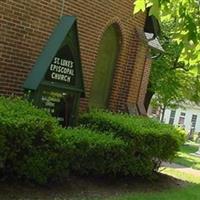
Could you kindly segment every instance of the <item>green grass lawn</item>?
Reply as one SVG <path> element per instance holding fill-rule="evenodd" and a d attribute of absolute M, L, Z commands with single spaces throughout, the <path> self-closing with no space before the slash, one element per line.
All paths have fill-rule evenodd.
<path fill-rule="evenodd" d="M 129 195 L 119 198 L 115 198 L 111 200 L 199 200 L 200 198 L 200 191 L 199 193 L 200 186 L 195 186 L 193 187 L 187 187 L 189 188 L 176 191 L 170 190 L 168 192 L 162 193 L 142 194 L 133 195 Z"/>
<path fill-rule="evenodd" d="M 141 193 L 135 193 L 124 195 L 120 197 L 116 198 L 117 197 L 108 199 L 106 200 L 199 200 L 200 198 L 200 177 L 191 175 L 174 170 L 176 169 L 167 168 L 162 172 L 168 175 L 172 176 L 187 182 L 188 185 L 179 188 L 171 189 L 160 192 Z"/>
<path fill-rule="evenodd" d="M 195 153 L 198 150 L 199 146 L 198 144 L 191 142 L 189 142 L 185 144 L 181 147 L 180 153 L 179 151 L 178 154 L 174 161 L 173 162 L 189 167 L 196 169 L 199 169 L 200 171 L 200 157 L 197 157 L 193 155 L 191 155 L 191 153 Z"/>

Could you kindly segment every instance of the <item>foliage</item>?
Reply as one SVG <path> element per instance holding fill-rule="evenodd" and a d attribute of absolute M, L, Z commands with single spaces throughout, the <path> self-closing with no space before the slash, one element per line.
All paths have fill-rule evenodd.
<path fill-rule="evenodd" d="M 186 101 L 191 101 L 197 103 L 200 101 L 199 76 L 197 76 L 192 72 L 191 68 L 184 63 L 179 60 L 181 56 L 183 48 L 182 44 L 178 44 L 177 42 L 170 39 L 170 34 L 169 30 L 173 29 L 173 23 L 165 23 L 162 27 L 162 33 L 160 38 L 163 44 L 163 46 L 166 52 L 163 54 L 153 62 L 150 77 L 150 82 L 148 88 L 148 92 L 155 93 L 155 95 L 152 102 L 155 107 L 159 106 L 164 110 L 165 107 L 177 107 L 182 103 Z"/>
<path fill-rule="evenodd" d="M 9 99 L 2 97 L 0 99 L 0 147 L 0 157 L 1 165 L 0 172 L 5 175 L 16 176 L 19 178 L 31 180 L 38 183 L 46 183 L 49 181 L 62 180 L 71 173 L 84 174 L 98 174 L 96 175 L 107 174 L 114 175 L 118 173 L 127 174 L 128 167 L 125 167 L 129 160 L 130 150 L 131 150 L 125 142 L 118 138 L 115 138 L 111 135 L 99 134 L 86 129 L 63 129 L 58 125 L 57 120 L 52 117 L 47 113 L 34 107 L 28 102 L 18 99 Z"/>
<path fill-rule="evenodd" d="M 121 140 L 117 138 L 113 138 L 112 135 L 99 134 L 86 129 L 70 129 L 62 130 L 60 129 L 57 135 L 56 143 L 54 147 L 47 152 L 42 151 L 38 150 L 34 151 L 33 154 L 29 155 L 27 159 L 21 162 L 21 167 L 18 172 L 18 174 L 22 172 L 25 177 L 31 180 L 41 183 L 45 183 L 49 181 L 62 180 L 69 175 L 75 174 L 82 175 L 105 175 L 103 174 L 115 175 L 118 173 L 122 174 L 126 174 L 127 168 L 124 168 L 124 164 L 126 160 L 128 150 L 128 146 Z"/>
<path fill-rule="evenodd" d="M 52 166 L 47 166 L 51 159 L 53 159 L 52 150 L 56 143 L 55 132 L 59 127 L 56 119 L 52 118 L 49 114 L 43 111 L 36 108 L 26 101 L 18 99 L 10 99 L 2 97 L 0 99 L 0 127 L 1 147 L 0 153 L 1 167 L 0 169 L 1 173 L 11 176 L 23 177 L 32 179 L 38 182 L 45 182 L 46 177 L 50 176 L 51 172 L 47 169 Z"/>
<path fill-rule="evenodd" d="M 180 59 L 186 63 L 191 65 L 195 65 L 199 63 L 200 57 L 199 53 L 200 47 L 199 41 L 200 37 L 200 2 L 196 0 L 185 0 L 181 1 L 165 0 L 136 0 L 134 3 L 134 13 L 141 11 L 145 12 L 145 8 L 150 7 L 150 11 L 149 14 L 157 17 L 162 22 L 173 22 L 174 26 L 171 30 L 171 38 L 176 41 L 183 46 L 183 52 L 181 55 Z"/>
<path fill-rule="evenodd" d="M 160 40 L 165 50 L 164 54 L 153 62 L 148 90 L 145 100 L 145 106 L 147 110 L 153 94 L 155 94 L 153 104 L 162 108 L 163 119 L 165 107 L 175 107 L 188 100 L 197 103 L 200 101 L 200 84 L 198 72 L 200 57 L 199 55 L 200 45 L 198 41 L 200 37 L 200 33 L 199 8 L 200 8 L 199 1 L 193 0 L 187 0 L 175 2 L 171 0 L 136 0 L 134 3 L 134 13 L 141 11 L 145 12 L 145 8 L 149 8 L 149 15 L 154 15 L 160 20 L 161 30 Z"/>
<path fill-rule="evenodd" d="M 69 167 L 70 171 L 77 174 L 86 175 L 90 174 L 91 175 L 101 175 L 108 174 L 106 175 L 126 174 L 128 173 L 128 169 L 125 166 L 129 160 L 129 154 L 131 150 L 126 143 L 122 140 L 118 138 L 114 138 L 113 135 L 105 134 L 100 134 L 97 132 L 82 128 L 72 129 L 63 130 L 59 136 L 60 152 L 59 153 L 64 160 L 65 156 L 69 163 Z"/>
<path fill-rule="evenodd" d="M 161 124 L 157 121 L 142 117 L 131 116 L 124 114 L 115 114 L 108 112 L 98 110 L 94 110 L 90 112 L 83 114 L 80 119 L 80 123 L 86 127 L 94 130 L 98 130 L 102 132 L 107 132 L 112 133 L 115 137 L 120 138 L 129 144 L 129 145 L 133 150 L 133 155 L 136 161 L 134 164 L 136 169 L 140 169 L 142 173 L 151 171 L 155 170 L 161 160 L 169 160 L 173 158 L 184 140 L 185 134 L 183 130 L 175 128 L 169 125 Z"/>
<path fill-rule="evenodd" d="M 82 115 L 82 121 L 90 130 L 82 127 L 71 129 L 73 128 L 64 129 L 59 126 L 57 120 L 44 111 L 36 108 L 28 102 L 23 100 L 0 97 L 0 171 L 1 175 L 22 179 L 29 180 L 42 184 L 52 181 L 62 181 L 71 174 L 92 175 L 109 175 L 113 176 L 118 175 L 150 175 L 153 171 L 157 169 L 160 160 L 168 160 L 172 158 L 182 142 L 184 137 L 182 132 L 171 127 L 146 118 L 135 117 L 131 117 L 127 115 L 120 115 L 104 112 L 97 111 Z"/>
<path fill-rule="evenodd" d="M 0 97 L 0 154 L 0 171 L 1 175 L 22 179 L 29 180 L 42 184 L 52 181 L 61 181 L 66 177 L 74 173 L 78 174 L 109 175 L 113 176 L 118 174 L 125 175 L 136 175 L 134 174 L 144 175 L 151 174 L 153 169 L 153 161 L 148 159 L 143 155 L 135 151 L 130 144 L 118 137 L 110 133 L 101 133 L 83 128 L 69 129 L 63 129 L 58 125 L 57 120 L 44 111 L 36 108 L 26 101 L 18 99 L 11 99 Z M 173 145 L 173 141 L 168 139 Z M 149 140 L 154 139 L 149 137 Z M 149 151 L 154 150 L 149 148 Z"/>

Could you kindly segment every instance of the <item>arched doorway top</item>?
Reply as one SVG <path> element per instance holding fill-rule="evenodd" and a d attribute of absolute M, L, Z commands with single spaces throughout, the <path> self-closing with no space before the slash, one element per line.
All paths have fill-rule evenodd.
<path fill-rule="evenodd" d="M 115 69 L 115 67 L 119 53 L 121 44 L 121 34 L 119 26 L 117 23 L 113 23 L 108 27 L 107 28 L 102 36 L 97 56 L 94 75 L 89 102 L 90 107 L 105 108 L 109 107 L 108 106 L 108 102 L 111 91 L 113 81 L 113 77 Z"/>
<path fill-rule="evenodd" d="M 110 27 L 114 27 L 117 32 L 119 35 L 121 41 L 120 41 L 122 44 L 123 36 L 123 31 L 124 33 L 123 25 L 120 19 L 121 18 L 118 18 L 116 17 L 108 21 L 102 29 L 100 35 L 99 33 L 98 39 L 99 43 L 101 42 L 102 38 L 105 33 Z"/>

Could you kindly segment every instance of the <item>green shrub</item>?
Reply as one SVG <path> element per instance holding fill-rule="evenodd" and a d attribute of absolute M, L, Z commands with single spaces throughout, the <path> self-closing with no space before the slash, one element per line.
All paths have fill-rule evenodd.
<path fill-rule="evenodd" d="M 80 118 L 80 123 L 84 126 L 93 130 L 97 130 L 103 132 L 109 132 L 115 135 L 115 137 L 122 139 L 129 144 L 133 150 L 136 161 L 138 161 L 133 165 L 133 169 L 137 175 L 140 170 L 140 174 L 148 173 L 156 169 L 161 161 L 169 161 L 174 158 L 175 154 L 179 150 L 180 146 L 184 141 L 185 136 L 185 132 L 183 130 L 175 128 L 173 126 L 162 124 L 157 121 L 144 117 L 132 116 L 125 114 L 113 114 L 113 113 L 100 110 L 92 110 L 91 112 L 83 114 Z"/>
<path fill-rule="evenodd" d="M 122 174 L 129 174 L 130 168 L 128 163 L 131 158 L 131 150 L 127 144 L 124 141 L 109 134 L 98 133 L 84 128 L 74 129 L 64 129 L 59 126 L 57 120 L 50 116 L 49 114 L 42 110 L 38 109 L 28 102 L 20 99 L 12 99 L 1 97 L 0 100 L 0 172 L 5 175 L 14 176 L 20 179 L 30 180 L 42 184 L 46 183 L 49 181 L 62 180 L 72 173 L 81 174 L 91 174 L 100 175 L 107 174 L 114 175 L 119 173 Z"/>
<path fill-rule="evenodd" d="M 38 152 L 51 152 L 54 145 L 55 147 L 56 140 L 55 133 L 58 128 L 60 128 L 56 119 L 52 118 L 49 114 L 43 111 L 36 108 L 32 105 L 26 101 L 18 99 L 12 99 L 0 97 L 0 136 L 1 140 L 0 145 L 0 169 L 3 174 L 14 175 L 21 178 L 25 176 L 28 176 L 26 171 L 24 171 L 24 166 L 26 162 L 30 163 L 37 160 L 37 166 L 32 165 L 33 170 L 39 168 L 44 171 L 43 166 L 45 161 L 46 160 L 42 159 L 43 155 Z M 38 177 L 38 181 L 42 182 L 41 177 Z"/>
<path fill-rule="evenodd" d="M 113 138 L 113 136 L 101 133 L 102 134 L 86 129 L 69 129 L 64 131 L 59 137 L 60 144 L 60 153 L 64 155 L 62 156 L 67 158 L 70 164 L 69 169 L 73 172 L 80 174 L 89 174 L 100 175 L 107 174 L 114 175 L 118 173 L 126 173 L 124 170 L 125 163 L 125 159 L 127 152 L 131 149 L 128 149 L 128 145 L 122 140 L 118 138 Z"/>
<path fill-rule="evenodd" d="M 118 138 L 114 139 L 111 135 L 100 134 L 91 131 L 87 129 L 71 129 L 61 130 L 61 128 L 57 137 L 57 143 L 52 150 L 48 152 L 40 151 L 36 151 L 31 155 L 27 159 L 21 163 L 21 171 L 24 176 L 29 179 L 41 183 L 45 183 L 49 181 L 62 181 L 66 177 L 71 174 L 84 175 L 103 175 L 107 174 L 112 175 L 119 174 L 125 174 L 127 169 L 124 167 L 126 163 L 124 157 L 126 156 L 128 149 L 128 145 L 124 142 Z"/>
<path fill-rule="evenodd" d="M 44 111 L 36 108 L 30 103 L 23 100 L 0 97 L 0 174 L 12 176 L 22 179 L 29 180 L 42 184 L 52 181 L 61 181 L 70 174 L 75 173 L 81 175 L 85 174 L 102 175 L 114 175 L 118 174 L 125 175 L 150 175 L 155 168 L 155 161 L 162 159 L 167 160 L 173 156 L 182 140 L 182 137 L 176 129 L 146 119 L 130 117 L 127 115 L 114 115 L 110 113 L 96 111 L 83 115 L 81 120 L 88 128 L 83 127 L 72 129 L 73 128 L 64 129 L 59 126 L 57 120 Z"/>

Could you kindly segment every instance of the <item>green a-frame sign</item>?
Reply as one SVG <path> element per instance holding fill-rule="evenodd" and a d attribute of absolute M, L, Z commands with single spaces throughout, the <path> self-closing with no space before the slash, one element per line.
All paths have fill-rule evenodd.
<path fill-rule="evenodd" d="M 32 100 L 34 104 L 45 109 L 58 119 L 61 125 L 65 127 L 68 126 L 73 126 L 76 122 L 77 113 L 79 105 L 79 100 L 81 96 L 84 96 L 84 87 L 79 44 L 77 26 L 77 19 L 73 16 L 63 16 L 54 31 L 41 54 L 24 84 L 24 89 L 29 92 L 29 96 Z"/>

